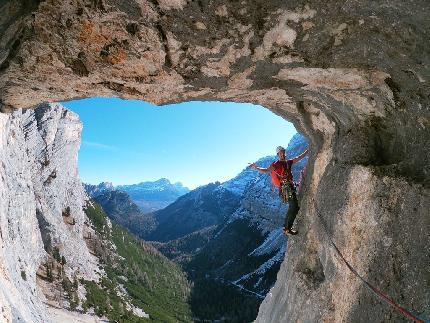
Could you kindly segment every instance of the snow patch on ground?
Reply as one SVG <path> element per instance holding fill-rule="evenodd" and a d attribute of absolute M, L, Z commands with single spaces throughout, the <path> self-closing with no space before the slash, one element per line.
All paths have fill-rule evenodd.
<path fill-rule="evenodd" d="M 280 248 L 285 244 L 286 240 L 286 238 L 281 228 L 271 231 L 270 233 L 266 238 L 264 242 L 257 248 L 247 255 L 250 256 L 260 256 L 266 254 L 268 254 Z"/>
<path fill-rule="evenodd" d="M 266 271 L 270 269 L 274 264 L 282 261 L 283 260 L 286 248 L 285 244 L 282 248 L 280 248 L 276 255 L 271 258 L 265 262 L 259 267 L 254 271 L 245 275 L 244 275 L 237 280 L 233 282 L 233 283 L 237 285 L 242 281 L 246 280 L 255 275 L 260 276 L 264 275 Z"/>

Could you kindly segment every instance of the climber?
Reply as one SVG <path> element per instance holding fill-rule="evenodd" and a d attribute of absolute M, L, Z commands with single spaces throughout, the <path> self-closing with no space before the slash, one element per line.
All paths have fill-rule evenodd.
<path fill-rule="evenodd" d="M 251 164 L 249 167 L 258 171 L 261 173 L 271 173 L 273 184 L 279 188 L 279 195 L 283 204 L 288 202 L 289 206 L 286 216 L 283 232 L 287 235 L 294 235 L 298 233 L 298 231 L 292 229 L 293 224 L 299 209 L 296 193 L 296 188 L 293 180 L 293 176 L 291 170 L 292 165 L 305 157 L 308 152 L 307 148 L 302 154 L 287 160 L 285 156 L 285 149 L 279 145 L 276 150 L 279 160 L 275 161 L 267 168 L 258 167 L 255 163 Z"/>

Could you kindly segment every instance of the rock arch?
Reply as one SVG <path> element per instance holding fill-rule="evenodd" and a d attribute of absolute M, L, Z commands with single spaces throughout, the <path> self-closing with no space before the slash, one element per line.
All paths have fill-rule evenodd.
<path fill-rule="evenodd" d="M 0 21 L 0 110 L 6 114 L 17 108 L 30 108 L 40 103 L 94 96 L 115 96 L 144 100 L 158 104 L 199 99 L 258 103 L 292 122 L 311 140 L 313 164 L 308 171 L 299 222 L 303 234 L 291 241 L 275 286 L 261 306 L 258 321 L 381 321 L 400 320 L 400 316 L 387 306 L 375 300 L 342 264 L 328 244 L 316 214 L 317 208 L 326 220 L 333 238 L 358 271 L 408 308 L 430 315 L 429 274 L 430 259 L 429 128 L 430 32 L 429 3 L 425 1 L 393 1 L 382 3 L 332 0 L 322 4 L 316 1 L 245 0 L 241 1 L 175 0 L 23 0 L 19 1 L 5 0 L 0 8 L 4 14 Z"/>

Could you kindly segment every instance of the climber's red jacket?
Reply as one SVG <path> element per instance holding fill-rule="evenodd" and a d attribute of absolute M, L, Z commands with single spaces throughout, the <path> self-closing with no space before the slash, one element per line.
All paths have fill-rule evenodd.
<path fill-rule="evenodd" d="M 291 171 L 291 167 L 293 163 L 293 159 L 288 159 L 290 160 L 281 161 L 279 160 L 272 163 L 271 166 L 273 167 L 273 171 L 271 173 L 272 182 L 274 186 L 279 187 L 280 187 L 281 180 L 286 180 L 292 183 L 293 181 L 293 176 Z"/>

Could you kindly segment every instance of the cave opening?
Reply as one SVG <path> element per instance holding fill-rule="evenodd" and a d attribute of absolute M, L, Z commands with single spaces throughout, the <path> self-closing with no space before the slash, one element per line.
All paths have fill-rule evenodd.
<path fill-rule="evenodd" d="M 301 153 L 308 145 L 307 139 L 296 131 L 293 125 L 261 106 L 243 103 L 199 101 L 156 107 L 141 101 L 133 101 L 110 98 L 90 98 L 82 100 L 61 102 L 64 107 L 78 114 L 83 124 L 81 146 L 79 154 L 79 173 L 88 195 L 101 206 L 109 218 L 145 241 L 181 267 L 193 285 L 188 301 L 194 318 L 206 320 L 228 319 L 242 321 L 254 320 L 261 302 L 276 280 L 276 276 L 285 253 L 286 239 L 281 230 L 288 206 L 281 203 L 268 175 L 261 174 L 246 167 L 257 160 L 259 166 L 267 167 L 277 159 L 275 147 L 281 145 L 287 149 L 287 159 Z M 297 182 L 308 158 L 293 166 L 293 173 Z M 187 178 L 197 173 L 201 177 Z M 256 205 L 260 210 L 254 211 Z"/>

